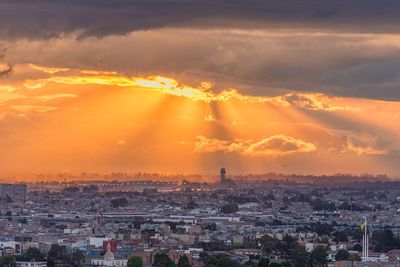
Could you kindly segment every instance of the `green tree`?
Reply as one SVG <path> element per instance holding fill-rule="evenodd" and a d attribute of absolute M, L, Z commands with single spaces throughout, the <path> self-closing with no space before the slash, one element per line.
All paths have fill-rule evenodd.
<path fill-rule="evenodd" d="M 353 235 L 353 239 L 357 240 L 359 242 L 362 240 L 363 232 L 360 228 L 361 227 L 358 227 L 354 230 Z"/>
<path fill-rule="evenodd" d="M 298 267 L 300 267 L 307 266 L 309 262 L 309 254 L 305 249 L 305 247 L 298 245 L 296 245 L 290 258 L 291 258 L 291 262 L 293 266 Z"/>
<path fill-rule="evenodd" d="M 122 197 L 123 198 L 116 198 L 111 200 L 110 203 L 110 204 L 113 208 L 124 207 L 128 206 L 128 202 L 126 198 Z"/>
<path fill-rule="evenodd" d="M 326 248 L 325 248 L 322 246 L 318 246 L 311 252 L 310 257 L 310 259 L 313 266 L 325 266 L 327 263 L 327 256 L 328 256 Z"/>
<path fill-rule="evenodd" d="M 361 261 L 361 257 L 356 254 L 352 254 L 349 256 L 349 260 L 352 261 Z"/>
<path fill-rule="evenodd" d="M 314 226 L 314 230 L 319 236 L 324 235 L 330 235 L 332 230 L 332 226 L 328 224 L 324 223 L 322 223 L 319 222 Z"/>
<path fill-rule="evenodd" d="M 250 260 L 248 261 L 246 261 L 243 266 L 248 267 L 257 267 L 257 265 L 254 261 Z"/>
<path fill-rule="evenodd" d="M 14 257 L 10 256 L 0 256 L 0 267 L 11 267 L 15 266 L 15 262 Z"/>
<path fill-rule="evenodd" d="M 269 265 L 269 267 L 282 267 L 282 265 L 280 263 L 276 262 L 271 262 Z"/>
<path fill-rule="evenodd" d="M 226 213 L 224 214 L 228 214 L 233 213 L 238 211 L 239 209 L 238 205 L 235 203 L 231 203 L 227 204 L 221 207 L 221 212 Z"/>
<path fill-rule="evenodd" d="M 348 231 L 344 230 L 342 231 L 338 231 L 333 233 L 334 239 L 332 239 L 336 242 L 348 242 L 348 233 L 349 235 Z"/>
<path fill-rule="evenodd" d="M 260 240 L 261 245 L 263 249 L 267 256 L 269 256 L 275 254 L 278 248 L 279 242 L 281 242 L 277 239 L 268 235 L 264 235 Z"/>
<path fill-rule="evenodd" d="M 337 261 L 341 261 L 348 260 L 350 255 L 349 255 L 348 251 L 344 249 L 341 249 L 337 251 L 335 258 Z"/>
<path fill-rule="evenodd" d="M 362 247 L 360 243 L 359 245 L 358 243 L 354 245 L 352 249 L 353 250 L 361 252 L 362 251 Z"/>
<path fill-rule="evenodd" d="M 228 256 L 224 255 L 218 255 L 215 257 L 209 257 L 209 258 L 206 265 L 205 266 L 209 267 L 213 266 L 222 267 L 241 267 L 241 264 L 238 263 L 229 258 Z"/>
<path fill-rule="evenodd" d="M 75 267 L 79 267 L 84 266 L 85 260 L 85 255 L 79 250 L 77 250 L 72 253 L 72 265 Z"/>
<path fill-rule="evenodd" d="M 180 257 L 178 262 L 177 267 L 192 267 L 191 262 L 190 264 L 189 258 L 185 255 L 184 255 Z"/>
<path fill-rule="evenodd" d="M 372 235 L 372 239 L 371 240 L 374 245 L 374 249 L 379 252 L 386 252 L 393 249 L 400 248 L 400 240 L 399 238 L 395 238 L 392 231 L 391 231 L 390 227 L 386 226 L 383 230 L 374 231 Z"/>
<path fill-rule="evenodd" d="M 45 256 L 39 249 L 34 247 L 29 247 L 20 257 L 20 259 L 23 261 L 45 261 Z"/>
<path fill-rule="evenodd" d="M 139 256 L 132 256 L 128 259 L 127 266 L 128 267 L 142 267 L 143 265 L 143 261 L 141 257 Z"/>
<path fill-rule="evenodd" d="M 47 256 L 47 265 L 50 267 L 54 267 L 56 264 L 56 262 L 69 263 L 71 262 L 69 255 L 65 246 L 61 246 L 57 244 L 53 244 L 50 249 Z"/>
<path fill-rule="evenodd" d="M 174 262 L 175 261 L 172 261 L 166 253 L 158 253 L 154 256 L 154 260 L 153 265 L 155 267 L 174 267 L 176 266 Z"/>
<path fill-rule="evenodd" d="M 203 263 L 206 263 L 208 260 L 209 256 L 207 252 L 203 251 L 204 252 L 200 252 L 199 256 Z"/>
<path fill-rule="evenodd" d="M 257 265 L 257 267 L 267 267 L 269 266 L 269 262 L 270 262 L 268 258 L 264 257 L 262 257 L 259 261 Z"/>

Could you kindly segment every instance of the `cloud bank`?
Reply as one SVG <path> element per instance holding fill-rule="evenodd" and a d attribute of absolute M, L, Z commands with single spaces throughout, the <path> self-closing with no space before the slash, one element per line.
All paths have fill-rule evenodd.
<path fill-rule="evenodd" d="M 397 32 L 400 21 L 399 17 L 400 3 L 395 0 L 389 0 L 375 1 L 371 0 L 335 1 L 322 1 L 308 0 L 299 2 L 295 1 L 252 0 L 248 1 L 176 0 L 115 0 L 111 1 L 103 0 L 94 1 L 88 0 L 41 0 L 35 1 L 25 0 L 21 1 L 5 0 L 0 3 L 0 36 L 8 38 L 42 38 L 46 39 L 74 32 L 79 32 L 80 36 L 93 36 L 100 37 L 119 34 L 123 35 L 133 31 L 146 30 L 169 27 L 190 27 L 194 28 L 215 27 L 252 28 L 295 28 L 299 29 L 310 28 L 318 31 L 325 30 L 349 32 Z"/>

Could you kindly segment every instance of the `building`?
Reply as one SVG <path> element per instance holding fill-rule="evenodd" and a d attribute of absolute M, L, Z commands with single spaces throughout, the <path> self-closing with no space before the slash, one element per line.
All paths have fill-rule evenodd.
<path fill-rule="evenodd" d="M 27 185 L 25 184 L 0 184 L 0 199 L 4 201 L 21 202 L 25 202 L 26 198 L 27 190 Z"/>
<path fill-rule="evenodd" d="M 225 168 L 221 168 L 220 171 L 220 183 L 224 183 L 226 179 L 226 172 Z"/>
<path fill-rule="evenodd" d="M 16 267 L 47 267 L 47 262 L 43 261 L 45 262 L 28 262 L 20 261 L 16 261 Z"/>
<path fill-rule="evenodd" d="M 115 259 L 114 253 L 111 250 L 111 244 L 109 241 L 107 244 L 107 250 L 104 256 L 104 259 L 93 259 L 91 260 L 91 264 L 95 266 L 104 266 L 111 267 L 116 266 L 120 267 L 127 266 L 127 261 L 129 260 L 123 259 Z"/>

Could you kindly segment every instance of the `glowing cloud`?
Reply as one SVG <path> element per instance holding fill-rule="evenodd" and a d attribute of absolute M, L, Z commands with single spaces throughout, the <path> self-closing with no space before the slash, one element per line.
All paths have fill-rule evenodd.
<path fill-rule="evenodd" d="M 12 108 L 20 112 L 24 112 L 22 113 L 29 112 L 34 112 L 43 113 L 51 111 L 57 110 L 57 107 L 47 106 L 29 105 L 14 105 L 16 106 L 12 106 Z"/>
<path fill-rule="evenodd" d="M 37 89 L 45 86 L 50 82 L 62 84 L 77 85 L 84 85 L 91 84 L 124 87 L 130 87 L 145 90 L 154 90 L 165 94 L 188 98 L 194 101 L 202 101 L 207 103 L 216 102 L 239 101 L 254 103 L 267 103 L 284 106 L 293 106 L 304 109 L 313 110 L 319 110 L 331 112 L 334 111 L 359 111 L 359 109 L 349 106 L 339 105 L 340 99 L 331 98 L 320 94 L 310 94 L 292 93 L 281 96 L 271 97 L 244 95 L 235 89 L 228 89 L 218 93 L 212 91 L 212 84 L 208 82 L 202 82 L 199 87 L 193 87 L 178 83 L 175 79 L 160 76 L 138 77 L 128 77 L 115 75 L 115 72 L 85 71 L 79 73 L 94 74 L 90 76 L 79 75 L 73 76 L 57 76 L 44 79 L 32 80 L 25 82 L 24 87 L 31 89 Z"/>
<path fill-rule="evenodd" d="M 362 134 L 358 136 L 349 135 L 346 139 L 347 139 L 347 147 L 341 152 L 347 153 L 349 152 L 358 154 L 359 155 L 388 155 L 391 151 L 388 149 L 384 147 L 384 145 L 379 143 L 378 137 L 364 134 Z"/>
<path fill-rule="evenodd" d="M 18 89 L 17 87 L 10 85 L 0 85 L 0 91 L 2 91 L 9 92 L 9 93 L 17 91 Z"/>
<path fill-rule="evenodd" d="M 246 153 L 254 154 L 277 155 L 282 155 L 299 152 L 311 152 L 317 149 L 315 145 L 311 143 L 306 142 L 300 139 L 296 139 L 292 137 L 283 135 L 275 135 L 264 139 L 251 145 L 246 151 Z"/>
<path fill-rule="evenodd" d="M 195 144 L 194 151 L 199 152 L 205 152 L 209 153 L 216 152 L 234 152 L 241 153 L 245 155 L 262 155 L 279 156 L 301 152 L 312 152 L 317 149 L 315 145 L 304 141 L 300 139 L 296 139 L 292 137 L 283 135 L 274 135 L 256 142 L 249 140 L 235 139 L 232 141 L 213 138 L 207 138 L 203 136 L 197 136 Z"/>
<path fill-rule="evenodd" d="M 62 93 L 57 93 L 59 94 L 45 95 L 39 96 L 36 98 L 42 101 L 50 101 L 55 99 L 64 98 L 75 98 L 78 96 L 74 94 Z"/>
<path fill-rule="evenodd" d="M 63 68 L 47 67 L 34 64 L 28 64 L 31 68 L 50 74 L 55 74 L 55 73 L 68 71 L 71 69 L 67 68 Z"/>
<path fill-rule="evenodd" d="M 81 74 L 92 75 L 118 75 L 118 73 L 113 71 L 105 71 L 89 70 L 81 70 L 80 72 Z"/>

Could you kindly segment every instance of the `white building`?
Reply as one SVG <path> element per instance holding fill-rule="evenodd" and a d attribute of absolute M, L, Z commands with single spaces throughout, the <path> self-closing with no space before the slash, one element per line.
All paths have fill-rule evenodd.
<path fill-rule="evenodd" d="M 16 267 L 47 267 L 47 262 L 27 262 L 17 261 L 16 263 Z"/>
<path fill-rule="evenodd" d="M 104 254 L 104 259 L 93 259 L 91 260 L 91 264 L 97 266 L 103 266 L 107 267 L 120 266 L 120 267 L 127 266 L 127 261 L 129 260 L 123 259 L 115 259 L 113 252 L 111 250 L 111 245 L 109 242 L 107 245 L 107 251 L 105 255 Z"/>

